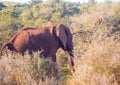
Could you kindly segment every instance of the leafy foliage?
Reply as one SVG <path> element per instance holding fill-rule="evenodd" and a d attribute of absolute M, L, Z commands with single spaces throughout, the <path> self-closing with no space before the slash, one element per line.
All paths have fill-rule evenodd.
<path fill-rule="evenodd" d="M 0 10 L 2 10 L 2 8 L 7 7 L 2 3 L 0 1 Z"/>
<path fill-rule="evenodd" d="M 44 26 L 50 24 L 58 24 L 63 23 L 67 25 L 68 24 L 70 24 L 70 20 L 69 20 L 70 18 L 68 17 L 75 15 L 73 14 L 79 13 L 79 8 L 78 8 L 76 3 L 68 2 L 66 2 L 62 0 L 49 0 L 45 2 L 44 2 L 41 0 L 33 0 L 30 2 L 22 4 L 20 3 L 13 5 L 7 5 L 7 7 L 1 10 L 0 13 L 0 35 L 1 35 L 0 39 L 0 43 L 3 43 L 7 41 L 7 39 L 9 39 L 15 32 L 23 27 L 39 27 Z M 1 3 L 1 6 L 4 7 L 4 4 Z M 3 37 L 4 36 L 6 37 Z"/>

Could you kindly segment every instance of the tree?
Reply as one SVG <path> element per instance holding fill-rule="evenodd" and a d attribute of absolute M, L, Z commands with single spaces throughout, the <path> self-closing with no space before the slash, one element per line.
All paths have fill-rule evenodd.
<path fill-rule="evenodd" d="M 2 3 L 0 1 L 0 10 L 2 10 L 2 8 L 6 7 L 8 6 L 6 6 Z"/>
<path fill-rule="evenodd" d="M 89 0 L 88 2 L 92 4 L 95 4 L 97 2 L 94 0 Z"/>
<path fill-rule="evenodd" d="M 38 3 L 42 3 L 44 1 L 40 0 L 31 0 L 30 2 L 32 6 L 38 4 Z"/>

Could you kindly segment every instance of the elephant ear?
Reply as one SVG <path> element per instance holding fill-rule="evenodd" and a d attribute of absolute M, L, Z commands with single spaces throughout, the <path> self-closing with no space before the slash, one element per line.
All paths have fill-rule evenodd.
<path fill-rule="evenodd" d="M 65 50 L 72 50 L 73 49 L 72 44 L 72 36 L 70 32 L 69 28 L 62 24 L 61 24 L 57 26 L 56 27 L 56 35 L 59 39 L 62 44 L 62 48 Z"/>
<path fill-rule="evenodd" d="M 63 25 L 61 24 L 62 25 L 57 25 L 56 28 L 56 35 L 58 38 L 61 45 L 60 46 L 65 50 L 66 49 L 67 37 L 65 30 Z"/>

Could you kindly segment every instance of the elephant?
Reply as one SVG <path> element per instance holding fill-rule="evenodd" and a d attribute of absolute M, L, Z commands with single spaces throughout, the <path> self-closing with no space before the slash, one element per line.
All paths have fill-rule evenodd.
<path fill-rule="evenodd" d="M 25 28 L 19 31 L 6 43 L 2 46 L 1 51 L 1 55 L 3 50 L 6 46 L 8 48 L 6 49 L 13 53 L 18 53 L 22 55 L 23 55 L 27 50 L 28 54 L 32 55 L 33 53 L 37 51 L 41 51 L 42 49 L 42 52 L 40 54 L 44 56 L 46 58 L 50 57 L 52 60 L 52 61 L 56 62 L 56 53 L 59 48 L 62 48 L 68 56 L 68 60 L 71 71 L 73 72 L 75 71 L 74 66 L 74 59 L 73 46 L 72 37 L 72 33 L 71 33 L 69 28 L 63 24 L 58 24 L 60 25 L 52 25 L 39 28 Z"/>

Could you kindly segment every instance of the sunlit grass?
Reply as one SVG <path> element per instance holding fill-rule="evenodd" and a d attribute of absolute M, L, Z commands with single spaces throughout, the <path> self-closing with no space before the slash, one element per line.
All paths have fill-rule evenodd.
<path fill-rule="evenodd" d="M 10 57 L 11 56 L 6 57 L 2 56 L 4 57 L 0 60 L 0 85 L 60 85 L 64 82 L 63 80 L 62 73 L 59 68 L 57 64 L 54 62 L 40 58 L 39 55 L 39 53 L 35 53 L 33 57 L 34 58 L 29 58 L 32 56 L 26 55 L 24 57 L 19 55 L 14 55 L 14 59 Z"/>
<path fill-rule="evenodd" d="M 83 54 L 79 53 L 75 59 L 75 66 L 76 70 L 74 75 L 73 75 L 72 79 L 68 80 L 68 81 L 67 85 L 120 85 L 120 42 L 114 39 L 114 36 L 109 37 L 105 37 L 103 34 L 98 32 L 98 35 L 97 33 L 94 35 L 92 35 L 97 37 L 93 37 L 91 42 L 87 44 L 87 50 L 82 53 Z M 102 35 L 104 36 L 101 36 Z"/>

